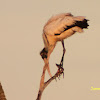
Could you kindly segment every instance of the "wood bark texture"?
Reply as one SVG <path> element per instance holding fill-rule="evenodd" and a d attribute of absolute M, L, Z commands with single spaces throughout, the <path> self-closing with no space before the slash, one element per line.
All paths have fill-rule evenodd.
<path fill-rule="evenodd" d="M 7 100 L 5 96 L 4 91 L 0 82 L 0 100 Z"/>

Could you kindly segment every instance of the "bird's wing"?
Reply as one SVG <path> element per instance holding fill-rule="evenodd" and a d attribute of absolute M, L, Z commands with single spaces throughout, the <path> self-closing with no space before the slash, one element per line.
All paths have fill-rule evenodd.
<path fill-rule="evenodd" d="M 51 23 L 51 22 L 55 21 L 60 18 L 64 18 L 66 16 L 74 16 L 70 13 L 60 13 L 62 14 L 58 14 L 56 15 L 51 17 L 47 22 L 44 27 Z"/>
<path fill-rule="evenodd" d="M 69 13 L 64 14 L 66 13 L 62 14 L 61 14 L 51 17 L 44 27 L 44 30 L 42 30 L 46 33 L 44 34 L 53 35 L 57 34 L 55 35 L 59 34 L 64 31 L 67 26 L 70 26 L 74 24 L 75 22 L 74 18 L 72 17 L 74 16 Z"/>
<path fill-rule="evenodd" d="M 83 28 L 82 24 L 83 25 L 85 19 L 85 17 L 83 16 L 78 16 L 74 17 L 72 14 L 68 13 L 64 13 L 62 14 L 61 14 L 51 17 L 48 21 L 44 27 L 43 32 L 48 35 L 59 35 L 70 28 L 75 27 L 74 30 L 77 31 L 76 28 L 75 26 L 79 27 L 77 29 L 80 29 L 80 25 L 81 23 L 81 25 Z M 87 23 L 87 19 L 86 22 L 85 23 Z M 83 22 L 83 23 L 82 23 L 79 22 Z"/>

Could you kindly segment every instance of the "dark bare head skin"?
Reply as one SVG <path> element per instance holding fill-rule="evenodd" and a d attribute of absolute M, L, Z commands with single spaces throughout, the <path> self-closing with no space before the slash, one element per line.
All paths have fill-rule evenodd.
<path fill-rule="evenodd" d="M 40 53 L 40 54 L 42 58 L 42 59 L 47 58 L 48 51 L 44 48 L 43 49 Z"/>

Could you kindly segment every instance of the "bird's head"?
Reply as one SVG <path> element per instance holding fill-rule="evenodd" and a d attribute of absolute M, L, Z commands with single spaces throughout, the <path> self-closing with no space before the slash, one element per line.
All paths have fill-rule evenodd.
<path fill-rule="evenodd" d="M 42 58 L 42 59 L 47 58 L 48 51 L 44 48 L 43 48 L 41 52 L 40 53 L 40 54 Z"/>

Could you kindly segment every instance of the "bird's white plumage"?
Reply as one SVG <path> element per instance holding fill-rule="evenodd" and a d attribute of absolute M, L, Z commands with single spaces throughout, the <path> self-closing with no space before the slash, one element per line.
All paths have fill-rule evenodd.
<path fill-rule="evenodd" d="M 71 26 L 71 25 L 75 24 L 76 21 L 81 21 L 85 19 L 85 17 L 81 16 L 74 17 L 72 14 L 68 13 L 64 13 L 62 14 L 56 15 L 50 18 L 44 27 L 43 32 L 48 35 L 53 35 L 58 34 L 64 31 L 64 30 L 67 26 Z M 78 31 L 78 32 L 82 32 L 83 31 Z M 80 28 L 78 29 L 80 30 Z"/>
<path fill-rule="evenodd" d="M 72 35 L 76 32 L 81 32 L 79 33 L 83 32 L 83 29 L 77 26 L 73 27 L 72 28 L 65 31 L 64 32 L 65 28 L 67 28 L 69 26 L 73 25 L 77 22 L 75 21 L 82 21 L 86 18 L 83 16 L 74 16 L 70 13 L 61 13 L 63 14 L 59 14 L 51 17 L 47 22 L 44 27 L 43 32 L 43 36 L 46 47 L 47 46 L 49 41 L 49 45 L 55 45 L 57 41 L 60 41 Z M 54 35 L 56 34 L 61 34 L 59 35 Z"/>
<path fill-rule="evenodd" d="M 75 21 L 72 16 L 72 15 L 68 13 L 69 14 L 62 14 L 57 16 L 57 15 L 51 18 L 44 27 L 44 32 L 49 35 L 53 35 L 58 33 L 58 34 L 62 32 L 66 26 L 69 26 L 75 23 Z"/>
<path fill-rule="evenodd" d="M 50 23 L 45 27 L 44 32 L 49 35 L 52 35 L 61 33 L 67 25 L 69 26 L 75 23 L 75 22 L 72 17 L 63 17 L 65 18 L 60 18 Z"/>
<path fill-rule="evenodd" d="M 66 16 L 74 16 L 70 13 L 60 13 L 62 14 L 58 14 L 56 15 L 51 17 L 47 22 L 44 27 L 53 21 L 54 21 L 60 18 L 64 18 Z"/>
<path fill-rule="evenodd" d="M 55 46 L 57 42 L 57 41 L 61 41 L 63 46 L 63 54 L 65 50 L 65 49 L 63 40 L 68 37 L 72 35 L 76 32 L 81 32 L 79 33 L 83 32 L 83 28 L 87 28 L 89 26 L 87 22 L 88 20 L 84 18 L 86 17 L 82 16 L 74 16 L 70 13 L 61 13 L 63 14 L 59 14 L 51 17 L 47 22 L 44 27 L 42 37 L 43 35 L 44 44 L 44 48 L 41 52 L 44 52 L 43 58 L 44 57 L 45 59 L 45 53 L 43 50 L 48 51 L 47 56 L 47 62 L 49 61 L 50 55 L 55 47 Z M 48 63 L 47 69 L 50 76 L 51 78 L 50 68 L 49 70 L 49 65 Z"/>

